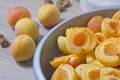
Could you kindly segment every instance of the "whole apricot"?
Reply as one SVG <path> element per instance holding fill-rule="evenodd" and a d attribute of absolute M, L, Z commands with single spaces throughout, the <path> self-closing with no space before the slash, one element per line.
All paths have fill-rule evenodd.
<path fill-rule="evenodd" d="M 23 34 L 18 36 L 17 36 L 12 43 L 10 47 L 11 52 L 13 57 L 17 62 L 21 62 L 26 61 L 32 58 L 33 57 L 36 46 L 34 40 L 29 36 L 25 34 Z"/>
<path fill-rule="evenodd" d="M 17 35 L 26 34 L 30 36 L 35 40 L 37 40 L 39 35 L 39 31 L 38 27 L 35 22 L 28 18 L 24 18 L 20 19 L 16 24 L 15 27 L 15 31 Z"/>
<path fill-rule="evenodd" d="M 101 25 L 103 18 L 102 16 L 95 16 L 91 18 L 88 22 L 87 27 L 94 31 L 95 32 L 101 32 Z"/>
<path fill-rule="evenodd" d="M 27 17 L 27 18 L 31 18 L 31 15 L 29 11 L 24 7 L 20 6 L 16 6 L 16 7 L 10 9 L 7 15 L 7 19 L 10 26 L 14 29 L 14 27 L 16 23 L 19 19 Z"/>
<path fill-rule="evenodd" d="M 45 4 L 39 9 L 38 14 L 39 21 L 45 26 L 43 27 L 50 28 L 54 26 L 58 23 L 60 22 L 60 14 L 59 10 L 53 5 L 48 3 L 46 4 Z"/>

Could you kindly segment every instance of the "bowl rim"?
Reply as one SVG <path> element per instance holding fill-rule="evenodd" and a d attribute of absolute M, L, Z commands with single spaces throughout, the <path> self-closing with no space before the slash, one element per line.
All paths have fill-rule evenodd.
<path fill-rule="evenodd" d="M 103 11 L 106 10 L 104 11 L 109 10 L 119 10 L 120 8 L 116 7 L 110 7 L 108 8 L 103 8 L 91 10 L 89 11 L 81 12 L 65 20 L 64 20 L 55 26 L 50 30 L 48 32 L 41 40 L 40 42 L 39 42 L 34 55 L 33 58 L 33 71 L 35 75 L 35 78 L 38 80 L 46 80 L 46 79 L 42 71 L 42 69 L 40 65 L 41 64 L 40 59 L 42 48 L 42 44 L 43 46 L 46 40 L 47 40 L 48 36 L 52 34 L 52 32 L 53 32 L 63 24 L 79 16 L 85 15 L 91 13 L 99 11 Z"/>

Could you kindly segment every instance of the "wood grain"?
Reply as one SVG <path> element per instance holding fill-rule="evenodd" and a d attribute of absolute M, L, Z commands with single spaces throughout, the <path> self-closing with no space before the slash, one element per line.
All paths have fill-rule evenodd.
<path fill-rule="evenodd" d="M 2 34 L 8 39 L 9 39 L 10 42 L 12 42 L 16 36 L 15 32 L 11 29 L 6 19 L 6 15 L 7 15 L 9 9 L 16 6 L 23 6 L 27 8 L 31 13 L 32 17 L 33 20 L 38 24 L 40 33 L 39 32 L 40 36 L 40 40 L 42 39 L 49 30 L 44 28 L 40 22 L 38 20 L 37 13 L 39 9 L 42 5 L 42 0 L 0 0 L 0 34 Z M 11 53 L 9 49 L 9 47 L 5 48 L 0 47 L 0 80 L 35 80 L 35 78 L 33 70 L 32 60 L 28 61 L 24 63 L 17 63 L 13 58 L 11 55 Z M 82 11 L 81 10 L 80 5 L 78 0 L 71 0 L 71 5 L 68 7 L 67 7 L 65 11 L 61 12 L 61 17 L 63 20 L 73 16 L 77 14 Z"/>

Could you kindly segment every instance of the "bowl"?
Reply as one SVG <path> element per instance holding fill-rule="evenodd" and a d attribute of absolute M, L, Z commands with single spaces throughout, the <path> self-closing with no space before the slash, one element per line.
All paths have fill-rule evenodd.
<path fill-rule="evenodd" d="M 61 22 L 49 31 L 42 39 L 38 45 L 34 56 L 33 63 L 33 68 L 35 75 L 36 79 L 39 80 L 50 80 L 50 78 L 52 75 L 54 71 L 53 67 L 51 66 L 49 62 L 60 53 L 60 52 L 57 45 L 57 40 L 58 36 L 63 35 L 64 35 L 66 28 L 73 26 L 85 26 L 85 25 L 91 17 L 95 16 L 96 15 L 100 15 L 104 17 L 111 17 L 115 12 L 119 10 L 119 8 L 106 8 L 108 9 L 103 9 L 95 10 L 87 12 L 84 12 L 76 15 L 72 17 Z"/>
<path fill-rule="evenodd" d="M 114 3 L 118 0 L 113 0 L 109 1 L 103 0 L 99 1 L 101 0 L 80 0 L 80 4 L 82 11 L 85 11 L 98 9 L 106 7 L 120 7 L 120 3 Z M 100 3 L 101 3 L 101 4 L 100 5 Z M 113 3 L 115 4 L 112 4 Z"/>

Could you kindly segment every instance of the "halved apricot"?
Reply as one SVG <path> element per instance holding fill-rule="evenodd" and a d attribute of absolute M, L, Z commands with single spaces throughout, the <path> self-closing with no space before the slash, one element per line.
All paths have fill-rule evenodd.
<path fill-rule="evenodd" d="M 61 65 L 56 69 L 51 78 L 51 80 L 78 80 L 78 77 L 74 69 L 71 65 L 67 64 L 63 64 Z"/>
<path fill-rule="evenodd" d="M 82 74 L 82 70 L 88 65 L 86 64 L 82 64 L 78 65 L 75 69 L 75 70 L 78 76 L 79 80 L 83 80 L 81 78 Z"/>
<path fill-rule="evenodd" d="M 120 23 L 117 21 L 110 18 L 105 18 L 102 23 L 101 29 L 102 27 L 102 31 L 108 38 L 111 37 L 116 37 L 120 36 Z"/>
<path fill-rule="evenodd" d="M 93 64 L 87 64 L 87 67 L 86 65 L 82 71 L 82 77 L 81 75 L 82 80 L 100 80 L 100 73 L 101 67 L 97 65 Z"/>
<path fill-rule="evenodd" d="M 51 62 L 50 60 L 50 64 L 55 68 L 59 67 L 61 64 L 69 64 L 73 67 L 75 67 L 80 64 L 82 60 L 80 59 L 83 59 L 79 56 L 75 55 L 64 55 L 66 56 L 62 56 L 54 58 Z"/>
<path fill-rule="evenodd" d="M 75 54 L 81 54 L 82 53 L 83 54 L 91 51 L 95 48 L 96 44 L 96 38 L 94 33 L 91 29 L 87 28 L 83 27 L 85 28 L 81 27 L 81 28 L 76 27 L 76 28 L 69 30 L 66 35 L 67 40 L 66 41 L 66 46 L 70 53 Z"/>
<path fill-rule="evenodd" d="M 108 67 L 104 67 L 106 68 L 102 68 L 100 72 L 100 80 L 119 80 L 120 78 L 120 70 L 114 68 Z"/>
<path fill-rule="evenodd" d="M 96 59 L 95 55 L 95 51 L 91 51 L 91 52 L 86 54 L 86 63 L 88 64 L 94 62 Z"/>
<path fill-rule="evenodd" d="M 97 39 L 97 43 L 98 45 L 102 42 L 107 39 L 107 38 L 104 33 L 100 32 L 96 32 L 98 33 L 95 33 L 95 35 Z"/>
<path fill-rule="evenodd" d="M 70 53 L 67 48 L 66 45 L 66 37 L 62 36 L 59 36 L 57 40 L 58 46 L 62 53 L 66 54 L 70 54 Z"/>
<path fill-rule="evenodd" d="M 118 12 L 115 12 L 112 18 L 112 19 L 116 20 L 120 22 L 120 10 L 116 11 Z"/>
<path fill-rule="evenodd" d="M 111 39 L 107 39 L 101 43 L 101 44 L 96 47 L 95 51 L 95 55 L 97 60 L 101 62 L 99 63 L 101 63 L 106 66 L 113 67 L 120 65 L 120 55 L 119 57 L 120 53 L 120 38 L 109 38 Z"/>

